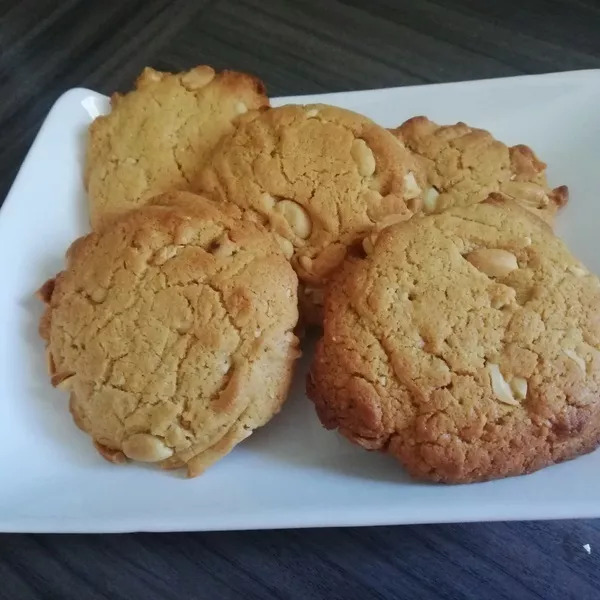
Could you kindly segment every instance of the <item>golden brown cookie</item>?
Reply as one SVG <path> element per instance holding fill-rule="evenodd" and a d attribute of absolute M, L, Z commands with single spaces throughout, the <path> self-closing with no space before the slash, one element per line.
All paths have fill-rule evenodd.
<path fill-rule="evenodd" d="M 279 235 L 301 281 L 301 306 L 315 307 L 304 314 L 312 321 L 319 320 L 319 309 L 312 302 L 322 294 L 322 288 L 331 273 L 342 261 L 350 247 L 359 242 L 367 232 L 396 220 L 403 220 L 411 216 L 410 205 L 423 191 L 419 184 L 421 177 L 409 152 L 387 131 L 361 115 L 335 107 L 320 105 L 289 105 L 248 114 L 240 119 L 238 128 L 221 142 L 197 181 L 197 189 L 223 202 L 229 201 L 252 213 Z"/>
<path fill-rule="evenodd" d="M 427 177 L 427 191 L 424 196 L 423 211 L 427 213 L 440 212 L 452 206 L 468 206 L 484 201 L 492 192 L 500 192 L 507 197 L 512 198 L 551 224 L 556 213 L 568 200 L 568 189 L 565 185 L 550 190 L 545 175 L 546 165 L 538 159 L 530 148 L 524 145 L 509 147 L 494 138 L 485 130 L 472 128 L 464 123 L 446 126 L 440 126 L 423 116 L 410 119 L 394 130 L 394 134 L 417 156 Z"/>
<path fill-rule="evenodd" d="M 483 203 L 468 207 L 456 207 L 437 215 L 418 217 L 384 230 L 367 257 L 349 260 L 330 286 L 325 302 L 324 335 L 319 342 L 308 380 L 308 390 L 323 424 L 364 447 L 392 453 L 417 478 L 456 483 L 477 481 L 526 473 L 592 451 L 600 441 L 600 283 L 574 257 L 544 222 L 512 202 Z"/>
<path fill-rule="evenodd" d="M 67 267 L 39 291 L 48 306 L 39 328 L 47 344 L 48 363 L 52 384 L 71 393 L 70 409 L 77 425 L 91 436 L 99 452 L 114 463 L 129 459 L 157 463 L 166 468 L 186 467 L 190 476 L 197 475 L 276 414 L 286 397 L 299 344 L 292 331 L 297 321 L 297 277 L 271 234 L 240 218 L 236 207 L 219 207 L 209 201 L 186 193 L 159 196 L 153 203 L 124 215 L 103 229 L 75 241 L 67 253 Z"/>
<path fill-rule="evenodd" d="M 247 74 L 230 71 L 216 73 L 210 66 L 199 66 L 187 72 L 172 74 L 146 68 L 138 79 L 134 90 L 124 95 L 116 94 L 111 97 L 112 110 L 108 115 L 99 117 L 90 125 L 85 172 L 85 182 L 89 197 L 91 221 L 94 228 L 127 210 L 141 205 L 150 197 L 165 191 L 190 189 L 190 183 L 220 138 L 233 129 L 233 122 L 240 113 L 269 105 L 264 86 L 261 81 Z"/>

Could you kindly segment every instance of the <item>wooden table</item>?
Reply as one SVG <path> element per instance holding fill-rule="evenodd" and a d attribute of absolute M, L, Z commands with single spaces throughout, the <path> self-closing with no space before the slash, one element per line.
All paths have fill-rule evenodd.
<path fill-rule="evenodd" d="M 0 199 L 4 197 L 41 122 L 54 100 L 69 87 L 84 86 L 104 92 L 127 89 L 144 65 L 173 71 L 201 63 L 252 71 L 265 80 L 272 95 L 333 91 L 600 67 L 600 2 L 596 0 L 455 0 L 373 0 L 369 2 L 313 0 L 141 0 L 137 1 L 49 0 L 0 0 Z M 417 598 L 480 599 L 600 599 L 600 521 L 565 521 L 350 529 L 194 534 L 80 536 L 0 535 L 0 599 L 147 599 L 350 599 Z"/>

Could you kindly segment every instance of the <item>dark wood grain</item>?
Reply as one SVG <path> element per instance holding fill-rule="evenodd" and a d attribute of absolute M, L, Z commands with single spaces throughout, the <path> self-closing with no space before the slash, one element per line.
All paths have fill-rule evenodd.
<path fill-rule="evenodd" d="M 311 598 L 375 600 L 397 598 L 446 598 L 456 600 L 492 598 L 509 600 L 526 599 L 597 600 L 600 587 L 600 526 L 593 522 L 566 521 L 551 523 L 507 523 L 373 528 L 189 534 L 153 534 L 86 536 L 0 535 L 0 598 L 127 599 L 163 600 L 189 598 L 216 599 L 237 598 L 303 600 Z M 591 555 L 583 548 L 590 543 Z"/>
<path fill-rule="evenodd" d="M 69 87 L 85 86 L 107 93 L 128 88 L 144 64 L 163 69 L 181 69 L 199 63 L 251 71 L 264 78 L 272 95 L 333 91 L 600 67 L 600 2 L 593 0 L 453 0 L 320 1 L 316 0 L 160 0 L 102 1 L 80 0 L 0 0 L 0 199 L 4 197 L 25 154 L 51 104 Z M 368 599 L 400 598 L 592 600 L 600 597 L 600 521 L 564 521 L 295 531 L 104 536 L 0 535 L 0 599 L 183 599 L 187 598 L 306 599 Z"/>

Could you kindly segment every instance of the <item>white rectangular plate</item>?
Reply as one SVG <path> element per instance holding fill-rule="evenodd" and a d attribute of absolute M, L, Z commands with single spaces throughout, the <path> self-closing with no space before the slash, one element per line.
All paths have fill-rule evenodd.
<path fill-rule="evenodd" d="M 281 414 L 202 476 L 193 480 L 137 465 L 116 467 L 99 458 L 88 439 L 72 424 L 64 394 L 52 389 L 46 377 L 42 344 L 36 332 L 41 307 L 32 295 L 39 285 L 63 266 L 63 253 L 71 241 L 88 230 L 87 206 L 82 185 L 82 161 L 86 129 L 93 117 L 107 109 L 106 98 L 86 89 L 73 89 L 62 96 L 53 107 L 27 157 L 0 214 L 0 531 L 42 532 L 97 532 L 236 529 L 582 517 L 600 517 L 600 452 L 526 476 L 487 483 L 456 486 L 431 485 L 410 481 L 392 458 L 361 450 L 321 427 L 303 390 L 306 359 L 298 373 L 292 395 Z M 413 115 L 424 114 L 443 124 L 460 120 L 487 129 L 504 142 L 530 144 L 549 165 L 548 173 L 551 184 L 569 184 L 572 200 L 559 219 L 559 231 L 588 266 L 600 273 L 600 248 L 598 240 L 600 173 L 600 70 L 279 99 L 275 102 L 325 102 L 362 112 L 385 126 L 395 126 Z"/>

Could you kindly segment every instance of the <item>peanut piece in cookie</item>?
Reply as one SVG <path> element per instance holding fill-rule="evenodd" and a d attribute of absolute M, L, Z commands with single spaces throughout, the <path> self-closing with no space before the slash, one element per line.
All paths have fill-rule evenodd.
<path fill-rule="evenodd" d="M 492 248 L 494 249 L 482 248 L 467 254 L 465 258 L 475 267 L 490 277 L 495 277 L 500 278 L 504 277 L 514 270 L 518 268 L 516 256 L 510 252 L 502 249 Z"/>

